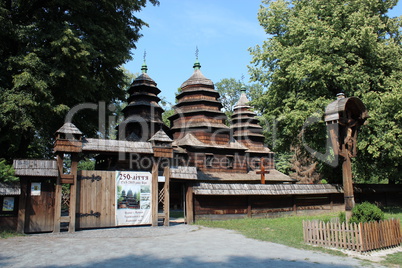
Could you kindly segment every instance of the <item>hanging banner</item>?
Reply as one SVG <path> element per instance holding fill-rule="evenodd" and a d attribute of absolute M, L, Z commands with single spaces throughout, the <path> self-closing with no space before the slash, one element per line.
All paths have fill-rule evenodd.
<path fill-rule="evenodd" d="M 152 224 L 151 196 L 152 174 L 149 172 L 136 172 L 116 171 L 116 195 L 117 199 L 116 214 L 116 225 L 137 225 Z"/>

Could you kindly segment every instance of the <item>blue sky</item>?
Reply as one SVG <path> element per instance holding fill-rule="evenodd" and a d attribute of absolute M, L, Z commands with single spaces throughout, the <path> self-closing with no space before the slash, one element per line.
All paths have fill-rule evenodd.
<path fill-rule="evenodd" d="M 175 93 L 182 83 L 192 75 L 193 71 L 192 67 L 195 60 L 196 45 L 198 46 L 201 69 L 204 75 L 215 83 L 224 78 L 231 78 L 240 79 L 244 75 L 244 82 L 249 84 L 249 78 L 247 65 L 252 61 L 248 48 L 262 43 L 267 37 L 257 19 L 257 14 L 261 1 L 256 0 L 160 0 L 160 5 L 155 7 L 149 4 L 137 16 L 149 24 L 149 28 L 145 27 L 141 32 L 143 36 L 137 43 L 137 49 L 133 51 L 133 59 L 124 66 L 132 73 L 140 73 L 143 60 L 144 51 L 146 51 L 146 60 L 148 67 L 148 74 L 158 84 L 158 88 L 163 92 L 158 95 L 174 105 L 175 99 Z M 388 14 L 392 17 L 402 15 L 402 4 L 401 2 Z"/>

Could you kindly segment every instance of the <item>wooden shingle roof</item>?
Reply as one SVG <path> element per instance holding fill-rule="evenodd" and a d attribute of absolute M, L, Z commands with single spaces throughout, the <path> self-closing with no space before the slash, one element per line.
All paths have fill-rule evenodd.
<path fill-rule="evenodd" d="M 196 167 L 189 167 L 183 166 L 179 166 L 177 167 L 171 167 L 170 170 L 170 178 L 175 179 L 196 180 L 197 180 L 197 171 Z"/>
<path fill-rule="evenodd" d="M 205 77 L 202 73 L 200 69 L 195 69 L 193 75 L 181 85 L 181 88 L 183 88 L 190 85 L 197 85 L 214 86 L 214 83 L 209 79 Z"/>
<path fill-rule="evenodd" d="M 147 153 L 152 154 L 153 152 L 152 146 L 150 142 L 135 142 L 123 140 L 96 139 L 87 138 L 83 142 L 83 152 L 116 152 L 139 153 Z"/>
<path fill-rule="evenodd" d="M 187 133 L 180 139 L 174 141 L 173 144 L 175 146 L 188 146 L 206 148 L 213 148 L 218 146 L 207 144 L 197 139 L 193 134 L 189 133 Z M 235 140 L 232 141 L 227 144 L 223 145 L 219 145 L 219 148 L 224 149 L 245 150 L 249 149 L 240 143 Z"/>
<path fill-rule="evenodd" d="M 56 131 L 56 133 L 73 134 L 77 134 L 81 135 L 83 134 L 73 123 L 67 122 L 65 123 L 64 123 L 62 127 Z"/>
<path fill-rule="evenodd" d="M 19 195 L 21 194 L 20 183 L 18 182 L 0 182 L 0 196 L 11 195 Z"/>
<path fill-rule="evenodd" d="M 200 183 L 192 188 L 195 195 L 201 195 L 293 195 L 316 194 L 343 193 L 343 189 L 339 185 L 323 184 L 253 184 L 243 184 L 239 183 L 237 184 L 233 183 L 229 184 L 205 183 Z"/>
<path fill-rule="evenodd" d="M 153 141 L 168 142 L 173 142 L 173 140 L 161 129 L 153 135 L 149 140 L 149 141 Z"/>
<path fill-rule="evenodd" d="M 220 172 L 206 172 L 198 171 L 198 180 L 207 181 L 252 181 L 256 182 L 261 180 L 261 175 L 257 174 L 256 175 L 256 171 L 251 171 L 247 173 L 242 173 Z M 278 183 L 279 182 L 288 182 L 293 183 L 297 181 L 288 176 L 274 169 L 271 169 L 269 174 L 265 174 L 265 179 L 267 183 L 272 182 Z"/>
<path fill-rule="evenodd" d="M 46 160 L 24 159 L 17 159 L 19 160 L 14 160 L 13 165 L 13 166 L 15 170 L 15 175 L 20 176 L 28 176 L 49 177 L 56 177 L 58 176 L 58 172 L 56 160 Z"/>

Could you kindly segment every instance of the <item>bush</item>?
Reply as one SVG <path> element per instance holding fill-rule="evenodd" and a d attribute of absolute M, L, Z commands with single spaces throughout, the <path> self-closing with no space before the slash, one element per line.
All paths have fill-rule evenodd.
<path fill-rule="evenodd" d="M 342 223 L 346 223 L 346 213 L 344 212 L 340 212 L 339 215 L 339 222 Z"/>
<path fill-rule="evenodd" d="M 368 222 L 384 220 L 384 212 L 379 208 L 375 205 L 368 202 L 363 202 L 363 203 L 356 205 L 352 210 L 352 216 L 349 222 L 352 223 Z"/>

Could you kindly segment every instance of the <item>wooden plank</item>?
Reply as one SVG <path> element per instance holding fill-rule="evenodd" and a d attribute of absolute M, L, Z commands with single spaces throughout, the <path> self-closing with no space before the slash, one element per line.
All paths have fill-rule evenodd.
<path fill-rule="evenodd" d="M 19 197 L 19 208 L 18 212 L 17 231 L 19 233 L 24 233 L 26 216 L 26 212 L 27 192 L 27 186 L 28 188 L 27 182 L 27 178 L 20 178 L 20 181 L 21 193 Z"/>
<path fill-rule="evenodd" d="M 60 182 L 60 179 L 58 179 L 58 181 L 55 186 L 55 197 L 54 216 L 54 222 L 53 233 L 59 233 L 60 231 L 60 225 L 61 211 L 62 193 L 62 186 Z"/>
<path fill-rule="evenodd" d="M 79 214 L 81 210 L 81 180 L 79 179 L 82 175 L 82 171 L 77 171 L 76 194 L 76 215 L 77 213 Z M 81 221 L 80 217 L 76 217 L 76 230 L 80 229 L 81 227 Z"/>
<path fill-rule="evenodd" d="M 113 211 L 113 204 L 115 203 L 113 191 L 115 192 L 115 188 L 113 182 L 115 179 L 112 173 L 105 172 L 104 177 L 105 175 L 104 190 L 105 194 L 104 203 L 104 207 L 102 211 L 104 215 L 104 222 L 103 226 L 106 227 L 111 227 L 113 222 L 112 219 Z"/>
<path fill-rule="evenodd" d="M 364 237 L 362 233 L 362 223 L 360 223 L 358 224 L 359 236 L 359 242 L 360 246 L 359 250 L 360 252 L 365 251 L 365 244 L 363 239 Z"/>
<path fill-rule="evenodd" d="M 70 215 L 69 231 L 70 233 L 75 232 L 76 228 L 76 208 L 77 200 L 76 202 L 77 196 L 77 190 L 76 192 L 77 184 L 77 179 L 78 163 L 79 159 L 77 154 L 73 153 L 71 155 L 71 167 L 70 172 L 71 170 L 71 175 L 73 175 L 73 184 L 70 185 L 70 198 L 69 217 Z"/>
<path fill-rule="evenodd" d="M 194 222 L 194 202 L 193 187 L 189 185 L 188 184 L 186 191 L 186 219 L 185 219 L 187 224 L 190 224 Z"/>

